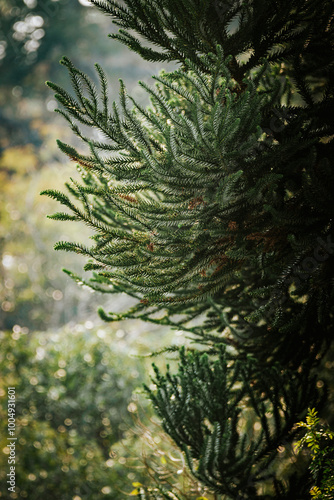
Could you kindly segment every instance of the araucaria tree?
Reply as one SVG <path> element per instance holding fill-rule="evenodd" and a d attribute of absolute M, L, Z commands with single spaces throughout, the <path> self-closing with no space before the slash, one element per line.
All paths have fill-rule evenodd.
<path fill-rule="evenodd" d="M 296 500 L 307 498 L 310 487 L 307 468 L 290 460 L 289 451 L 297 430 L 295 424 L 305 416 L 308 407 L 322 407 L 328 395 L 315 374 L 332 341 L 334 328 L 333 307 L 334 290 L 333 173 L 333 81 L 333 4 L 326 0 L 223 1 L 197 0 L 91 0 L 121 28 L 112 36 L 149 61 L 177 62 L 177 71 L 160 73 L 154 86 L 142 85 L 152 101 L 149 107 L 139 105 L 120 82 L 120 104 L 108 102 L 106 74 L 96 65 L 99 88 L 66 58 L 61 61 L 71 76 L 73 93 L 49 82 L 62 108 L 58 110 L 87 147 L 78 150 L 59 141 L 60 150 L 77 163 L 83 182 L 67 183 L 68 195 L 50 189 L 44 193 L 59 201 L 68 210 L 52 215 L 52 219 L 79 221 L 94 229 L 93 246 L 61 241 L 55 248 L 87 255 L 86 271 L 93 271 L 93 277 L 86 281 L 68 272 L 75 279 L 104 294 L 124 292 L 138 301 L 130 310 L 120 313 L 99 310 L 106 322 L 132 317 L 185 330 L 198 343 L 196 348 L 179 350 L 179 372 L 162 374 L 156 367 L 155 390 L 147 389 L 165 429 L 184 452 L 190 471 L 209 489 L 227 499 L 283 498 Z M 162 486 L 157 498 L 182 498 Z M 149 498 L 143 489 L 140 498 Z"/>

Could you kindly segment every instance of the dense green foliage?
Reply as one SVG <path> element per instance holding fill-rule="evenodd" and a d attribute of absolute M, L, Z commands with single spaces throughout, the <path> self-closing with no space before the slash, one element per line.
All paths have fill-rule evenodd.
<path fill-rule="evenodd" d="M 151 99 L 151 106 L 146 108 L 128 95 L 122 81 L 120 85 L 120 106 L 108 103 L 107 80 L 101 67 L 96 65 L 100 89 L 66 57 L 62 61 L 70 75 L 74 96 L 57 84 L 49 83 L 62 107 L 59 111 L 86 146 L 83 151 L 59 141 L 60 149 L 79 164 L 82 181 L 67 183 L 68 195 L 52 189 L 43 192 L 67 208 L 50 217 L 59 221 L 81 221 L 94 230 L 93 245 L 60 241 L 55 248 L 89 256 L 84 270 L 93 272 L 93 279 L 85 280 L 67 271 L 77 281 L 106 294 L 124 292 L 138 301 L 125 313 L 99 311 L 104 320 L 117 321 L 126 318 L 136 318 L 189 331 L 206 351 L 204 356 L 181 353 L 178 376 L 156 370 L 156 390 L 147 389 L 166 430 L 184 451 L 191 471 L 205 486 L 230 498 L 306 498 L 308 470 L 297 470 L 298 479 L 292 476 L 292 471 L 271 466 L 283 444 L 288 448 L 294 437 L 294 426 L 311 405 L 321 405 L 327 395 L 317 394 L 316 381 L 310 374 L 331 342 L 334 327 L 333 304 L 333 160 L 333 8 L 330 2 L 311 1 L 249 2 L 209 2 L 198 0 L 166 0 L 159 4 L 146 0 L 92 1 L 112 17 L 121 29 L 115 36 L 147 60 L 180 62 L 180 69 L 154 77 L 158 84 L 154 88 L 141 84 Z M 153 44 L 153 48 L 133 36 L 133 30 Z M 259 433 L 248 433 L 254 424 Z"/>
<path fill-rule="evenodd" d="M 283 375 L 278 366 L 260 370 L 255 361 L 236 360 L 221 349 L 219 359 L 212 363 L 206 354 L 197 353 L 186 356 L 181 350 L 179 372 L 175 377 L 168 369 L 166 376 L 162 376 L 157 368 L 155 383 L 158 388 L 157 393 L 147 388 L 149 394 L 162 419 L 165 430 L 182 448 L 185 453 L 189 467 L 195 476 L 216 491 L 228 495 L 232 498 L 253 498 L 256 494 L 256 485 L 274 479 L 276 496 L 280 497 L 285 490 L 277 478 L 278 472 L 277 464 L 273 463 L 277 455 L 276 450 L 283 441 L 291 440 L 293 433 L 291 429 L 297 416 L 304 410 L 306 401 L 313 401 L 318 403 L 313 381 L 305 382 L 305 374 L 299 375 L 286 371 Z M 303 493 L 303 485 L 295 481 L 290 485 L 289 494 L 299 498 Z M 245 425 L 244 433 L 240 433 L 241 425 Z"/>
<path fill-rule="evenodd" d="M 247 341 L 252 344 L 252 336 L 267 340 L 267 327 L 294 332 L 288 354 L 302 359 L 311 344 L 320 342 L 328 336 L 333 326 L 330 305 L 333 292 L 330 280 L 324 284 L 325 275 L 332 274 L 332 237 L 330 221 L 333 210 L 331 188 L 333 181 L 329 160 L 333 144 L 325 142 L 332 132 L 326 117 L 333 100 L 329 81 L 320 103 L 313 103 L 310 89 L 298 71 L 293 76 L 297 81 L 297 88 L 287 86 L 265 60 L 259 70 L 257 59 L 250 68 L 240 63 L 239 69 L 247 79 L 241 85 L 231 67 L 232 55 L 225 60 L 218 45 L 217 53 L 184 63 L 184 69 L 157 77 L 160 85 L 157 89 L 146 88 L 152 99 L 152 108 L 146 110 L 137 104 L 131 109 L 122 83 L 121 88 L 121 115 L 115 104 L 108 108 L 107 85 L 102 69 L 97 66 L 101 84 L 101 104 L 93 83 L 66 58 L 62 62 L 68 68 L 76 94 L 75 98 L 55 84 L 50 84 L 66 111 L 60 111 L 70 121 L 72 129 L 89 145 L 91 154 L 84 155 L 60 142 L 60 148 L 83 167 L 84 185 L 68 185 L 69 190 L 83 205 L 83 209 L 74 206 L 64 194 L 46 192 L 69 208 L 74 214 L 56 214 L 54 218 L 66 220 L 82 220 L 96 230 L 95 245 L 89 249 L 81 245 L 60 242 L 57 248 L 76 251 L 92 258 L 86 269 L 99 270 L 95 288 L 114 292 L 125 291 L 142 301 L 130 314 L 148 318 L 158 310 L 168 310 L 168 315 L 183 314 L 178 326 L 206 312 L 210 318 L 200 333 L 229 327 L 233 316 L 248 317 L 254 322 L 266 315 L 266 324 L 252 329 Z M 101 141 L 85 135 L 72 119 L 99 130 L 108 140 Z M 289 102 L 293 90 L 304 99 L 305 106 L 281 106 L 284 96 Z M 285 336 L 277 335 L 276 347 L 280 360 L 287 348 Z M 230 315 L 217 314 L 217 308 L 223 312 L 225 307 L 231 308 Z M 215 305 L 204 299 L 209 296 L 214 299 Z M 306 347 L 300 338 L 308 339 Z"/>

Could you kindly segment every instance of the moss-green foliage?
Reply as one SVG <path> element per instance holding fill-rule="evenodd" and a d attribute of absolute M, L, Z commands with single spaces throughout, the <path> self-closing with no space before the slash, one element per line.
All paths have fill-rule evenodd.
<path fill-rule="evenodd" d="M 48 84 L 57 92 L 56 96 L 66 109 L 64 115 L 70 122 L 74 131 L 91 147 L 91 156 L 81 156 L 71 147 L 60 144 L 62 150 L 81 164 L 88 173 L 85 177 L 86 186 L 69 185 L 70 193 L 85 204 L 81 211 L 63 194 L 52 191 L 44 192 L 70 209 L 73 215 L 58 213 L 51 217 L 60 220 L 82 220 L 96 230 L 96 246 L 88 250 L 80 245 L 59 242 L 57 249 L 71 250 L 88 255 L 94 259 L 85 269 L 100 271 L 99 284 L 111 283 L 142 298 L 142 302 L 163 305 L 167 302 L 193 301 L 221 289 L 227 278 L 241 261 L 233 253 L 228 226 L 224 222 L 226 216 L 238 218 L 237 212 L 251 204 L 245 193 L 236 200 L 235 193 L 241 189 L 246 192 L 247 174 L 243 180 L 243 167 L 253 170 L 249 151 L 253 151 L 257 141 L 260 110 L 267 104 L 266 99 L 256 95 L 254 83 L 249 83 L 249 89 L 238 100 L 235 88 L 221 55 L 212 78 L 190 72 L 186 77 L 181 71 L 159 77 L 160 88 L 147 90 L 151 94 L 153 109 L 145 111 L 137 105 L 135 112 L 129 109 L 129 100 L 121 84 L 121 117 L 114 103 L 112 116 L 107 106 L 106 83 L 101 68 L 97 66 L 102 82 L 102 108 L 98 107 L 97 94 L 91 82 L 65 58 L 63 62 L 69 70 L 78 97 L 74 99 L 54 84 Z M 85 125 L 98 126 L 115 144 L 100 143 L 83 136 L 77 125 L 70 121 L 70 114 Z M 270 172 L 262 181 L 263 187 L 274 184 L 280 176 Z M 120 152 L 115 156 L 103 157 L 99 150 Z M 230 116 L 235 116 L 234 128 L 224 127 Z M 148 126 L 142 126 L 140 119 L 144 119 Z M 88 97 L 83 95 L 83 88 L 87 89 Z M 194 149 L 193 143 L 198 143 L 198 150 Z M 226 155 L 222 155 L 222 148 L 226 149 Z"/>
<path fill-rule="evenodd" d="M 302 360 L 310 349 L 301 342 L 301 336 L 321 346 L 332 328 L 331 300 L 333 293 L 332 283 L 324 279 L 333 272 L 331 216 L 333 206 L 330 186 L 333 181 L 330 160 L 333 145 L 328 140 L 332 129 L 326 118 L 327 107 L 332 105 L 332 94 L 329 86 L 318 104 L 297 64 L 294 68 L 295 88 L 289 88 L 281 61 L 280 79 L 265 60 L 257 67 L 239 64 L 237 70 L 231 64 L 233 57 L 218 45 L 213 52 L 194 61 L 185 59 L 182 70 L 156 77 L 159 83 L 155 89 L 142 84 L 151 97 L 152 108 L 144 109 L 128 96 L 121 82 L 120 107 L 108 103 L 107 82 L 102 67 L 96 66 L 101 88 L 100 95 L 92 81 L 66 58 L 61 62 L 68 68 L 75 96 L 55 84 L 49 83 L 64 109 L 58 110 L 89 149 L 89 154 L 81 154 L 73 147 L 59 142 L 60 149 L 80 165 L 84 184 L 73 182 L 66 186 L 77 204 L 64 194 L 53 190 L 43 191 L 69 209 L 51 216 L 57 220 L 82 221 L 95 231 L 95 245 L 88 247 L 79 243 L 59 242 L 56 248 L 85 255 L 91 258 L 84 269 L 94 271 L 95 277 L 89 284 L 96 290 L 112 293 L 125 292 L 138 300 L 138 305 L 124 315 L 101 312 L 103 318 L 112 321 L 128 317 L 156 320 L 155 313 L 160 312 L 159 322 L 184 327 L 191 320 L 206 313 L 208 321 L 194 331 L 200 335 L 229 327 L 233 335 L 232 317 L 237 317 L 237 330 L 245 318 L 253 324 L 242 345 L 260 350 L 265 344 L 282 360 L 289 342 L 289 356 Z M 304 107 L 282 106 L 282 97 L 289 99 L 296 90 L 304 101 Z M 80 129 L 80 124 L 97 130 L 107 140 L 96 140 Z M 268 329 L 293 334 L 288 338 L 268 333 Z M 173 316 L 181 313 L 182 319 L 173 322 Z"/>

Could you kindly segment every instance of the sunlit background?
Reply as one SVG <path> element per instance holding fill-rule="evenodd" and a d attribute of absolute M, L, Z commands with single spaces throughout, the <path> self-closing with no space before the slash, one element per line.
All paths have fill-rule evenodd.
<path fill-rule="evenodd" d="M 54 110 L 56 103 L 44 81 L 49 80 L 71 89 L 66 72 L 58 63 L 62 56 L 67 55 L 75 64 L 92 76 L 94 62 L 100 62 L 109 77 L 111 98 L 118 99 L 119 77 L 124 80 L 130 93 L 143 105 L 147 98 L 137 83 L 139 79 L 151 83 L 151 76 L 162 68 L 145 62 L 117 42 L 108 40 L 107 34 L 115 30 L 109 18 L 90 6 L 88 0 L 0 0 L 0 179 L 1 187 L 0 210 L 0 335 L 2 347 L 0 357 L 1 378 L 0 383 L 0 498 L 57 499 L 57 500 L 118 499 L 134 497 L 141 483 L 152 483 L 164 473 L 164 482 L 176 484 L 193 499 L 204 492 L 187 474 L 181 457 L 157 425 L 151 422 L 152 411 L 141 390 L 142 382 L 149 383 L 150 360 L 136 357 L 168 344 L 184 342 L 181 333 L 166 331 L 136 322 L 107 325 L 98 319 L 96 308 L 103 303 L 106 311 L 126 306 L 126 296 L 111 300 L 79 287 L 62 271 L 62 267 L 80 273 L 84 262 L 79 256 L 53 251 L 53 245 L 60 240 L 85 242 L 91 233 L 80 225 L 50 221 L 46 216 L 59 210 L 57 203 L 39 194 L 43 189 L 63 189 L 64 182 L 77 174 L 75 168 L 57 149 L 56 140 L 77 144 L 65 122 Z M 8 469 L 7 424 L 7 386 L 16 387 L 16 492 L 8 492 L 6 484 Z"/>

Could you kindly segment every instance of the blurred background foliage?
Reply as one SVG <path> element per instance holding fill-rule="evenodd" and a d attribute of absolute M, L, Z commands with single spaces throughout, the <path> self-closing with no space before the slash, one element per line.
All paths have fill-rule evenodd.
<path fill-rule="evenodd" d="M 0 361 L 2 376 L 0 392 L 6 401 L 7 386 L 15 386 L 17 395 L 17 457 L 16 478 L 18 498 L 41 498 L 45 496 L 52 499 L 81 497 L 89 499 L 110 498 L 122 498 L 119 489 L 128 490 L 136 476 L 124 466 L 127 457 L 123 450 L 117 450 L 117 444 L 125 435 L 132 422 L 130 415 L 137 410 L 137 395 L 132 393 L 142 377 L 141 364 L 132 362 L 127 355 L 128 345 L 123 341 L 124 331 L 118 330 L 116 337 L 109 335 L 102 329 L 94 329 L 93 324 L 87 321 L 85 326 L 77 325 L 68 326 L 57 333 L 46 333 L 24 334 L 17 326 L 12 334 L 3 332 L 1 341 L 3 346 Z M 1 409 L 3 463 L 7 460 L 6 404 Z M 5 484 L 7 466 L 2 463 L 0 475 Z"/>
<path fill-rule="evenodd" d="M 106 35 L 114 30 L 111 20 L 89 6 L 87 0 L 0 0 L 0 322 L 0 338 L 2 347 L 0 357 L 0 423 L 1 447 L 0 460 L 1 498 L 13 498 L 78 500 L 119 499 L 135 496 L 140 484 L 155 492 L 157 482 L 162 481 L 168 489 L 174 485 L 190 499 L 196 499 L 203 491 L 186 472 L 181 455 L 162 431 L 158 423 L 152 423 L 150 406 L 139 388 L 147 381 L 150 361 L 132 356 L 145 354 L 167 343 L 183 343 L 180 332 L 167 332 L 135 322 L 110 326 L 103 325 L 95 311 L 101 303 L 108 311 L 108 300 L 79 287 L 60 271 L 64 267 L 79 273 L 82 262 L 74 255 L 53 252 L 53 244 L 60 239 L 85 241 L 90 231 L 47 220 L 46 216 L 56 210 L 51 200 L 38 196 L 41 190 L 52 187 L 62 189 L 64 180 L 73 175 L 73 167 L 57 149 L 56 138 L 70 142 L 73 135 L 53 111 L 57 104 L 44 82 L 48 79 L 69 87 L 66 74 L 58 63 L 64 53 L 89 74 L 93 74 L 93 62 L 98 62 L 105 68 L 111 83 L 110 96 L 117 100 L 120 77 L 124 79 L 135 98 L 145 104 L 146 95 L 137 83 L 139 79 L 146 81 L 161 68 L 143 61 L 118 43 L 109 41 Z M 5 485 L 8 470 L 7 425 L 7 386 L 16 386 L 17 406 L 16 493 L 9 493 Z M 127 297 L 112 298 L 112 309 L 122 308 Z"/>
<path fill-rule="evenodd" d="M 151 82 L 151 76 L 163 68 L 147 63 L 118 43 L 107 39 L 107 34 L 114 31 L 111 20 L 87 5 L 87 0 L 0 0 L 0 339 L 2 347 L 0 357 L 0 460 L 1 498 L 87 500 L 135 498 L 141 492 L 151 499 L 165 498 L 159 488 L 169 491 L 174 488 L 182 500 L 217 499 L 201 487 L 187 472 L 182 455 L 153 419 L 150 406 L 140 389 L 144 380 L 147 384 L 151 360 L 134 357 L 159 349 L 164 345 L 185 343 L 181 332 L 172 332 L 136 322 L 106 325 L 97 317 L 96 306 L 101 305 L 107 310 L 123 310 L 128 298 L 103 297 L 80 288 L 60 271 L 64 267 L 80 274 L 83 262 L 77 254 L 53 252 L 53 244 L 60 240 L 85 241 L 91 234 L 80 225 L 50 221 L 45 216 L 55 211 L 55 204 L 49 198 L 38 196 L 41 190 L 51 188 L 62 190 L 64 181 L 75 174 L 73 166 L 56 148 L 56 139 L 75 144 L 71 131 L 53 111 L 56 106 L 52 93 L 44 84 L 47 79 L 70 88 L 66 73 L 58 63 L 64 54 L 94 78 L 93 63 L 98 61 L 109 75 L 111 98 L 118 99 L 119 78 L 123 78 L 131 94 L 139 103 L 146 104 L 147 97 L 137 81 Z M 7 386 L 15 386 L 17 397 L 17 493 L 11 493 L 3 486 L 8 471 L 7 424 Z M 326 360 L 324 374 L 332 384 L 333 362 Z"/>

